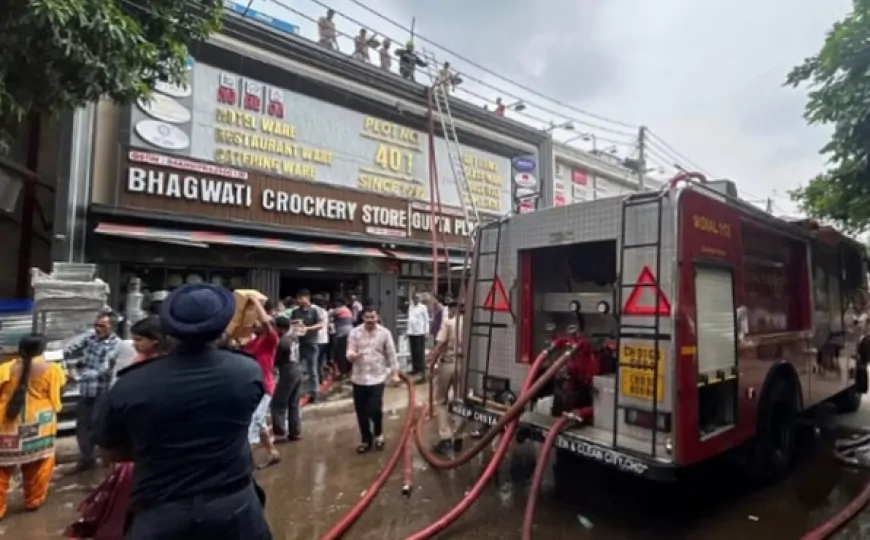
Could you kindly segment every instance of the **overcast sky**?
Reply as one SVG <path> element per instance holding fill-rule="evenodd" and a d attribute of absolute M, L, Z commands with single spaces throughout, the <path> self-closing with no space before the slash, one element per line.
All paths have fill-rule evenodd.
<path fill-rule="evenodd" d="M 826 139 L 827 129 L 807 127 L 802 117 L 805 93 L 781 86 L 789 68 L 820 49 L 826 30 L 849 10 L 850 0 L 535 0 L 363 0 L 364 4 L 407 26 L 415 16 L 417 33 L 503 76 L 575 108 L 634 126 L 645 124 L 653 132 L 650 159 L 656 165 L 670 167 L 675 160 L 688 167 L 693 163 L 712 175 L 734 179 L 746 198 L 774 198 L 778 214 L 796 212 L 786 193 L 822 170 L 825 160 L 817 152 Z M 514 95 L 527 101 L 530 118 L 514 114 L 517 119 L 538 125 L 541 121 L 574 119 L 579 130 L 595 132 L 599 147 L 609 146 L 608 138 L 619 143 L 622 156 L 631 153 L 635 128 L 604 122 L 531 94 L 442 51 L 437 51 L 438 60 L 448 60 L 469 79 L 463 86 L 491 101 L 498 95 Z M 302 36 L 316 37 L 316 26 L 278 3 L 316 19 L 324 10 L 311 0 L 254 0 L 253 8 L 300 26 Z M 337 11 L 403 43 L 409 35 L 349 0 L 324 0 Z M 359 26 L 338 16 L 338 30 L 355 35 Z M 341 49 L 351 52 L 351 42 L 342 38 Z M 460 93 L 462 97 L 483 105 L 480 98 Z M 663 141 L 683 157 L 676 156 L 659 141 Z M 565 139 L 573 134 L 560 132 L 558 138 Z"/>

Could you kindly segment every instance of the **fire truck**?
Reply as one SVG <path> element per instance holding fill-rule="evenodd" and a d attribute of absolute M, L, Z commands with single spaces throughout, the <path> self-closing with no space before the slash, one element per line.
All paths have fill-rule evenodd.
<path fill-rule="evenodd" d="M 452 414 L 486 425 L 494 425 L 517 399 L 534 357 L 550 344 L 567 336 L 589 344 L 572 355 L 565 368 L 530 403 L 519 418 L 518 438 L 542 440 L 558 417 L 573 410 L 593 411 L 591 417 L 560 433 L 555 444 L 560 456 L 572 454 L 654 480 L 672 480 L 679 470 L 727 453 L 740 458 L 762 479 L 774 479 L 788 473 L 795 454 L 795 421 L 801 412 L 825 402 L 833 402 L 842 411 L 856 411 L 867 388 L 867 369 L 855 356 L 861 329 L 858 321 L 868 298 L 865 247 L 831 228 L 809 221 L 788 221 L 773 216 L 740 199 L 732 181 L 706 181 L 700 174 L 682 174 L 658 191 L 596 200 L 506 217 L 478 228 L 466 296 L 462 368 L 457 395 L 448 405 Z"/>

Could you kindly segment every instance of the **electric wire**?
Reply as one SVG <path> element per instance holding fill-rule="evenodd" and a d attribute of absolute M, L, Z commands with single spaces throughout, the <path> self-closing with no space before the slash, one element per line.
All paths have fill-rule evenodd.
<path fill-rule="evenodd" d="M 603 126 L 575 118 L 571 118 L 564 113 L 547 108 L 504 90 L 465 72 L 460 72 L 465 79 L 496 91 L 502 95 L 531 105 L 543 112 L 559 117 L 590 128 L 617 135 L 625 135 L 626 131 Z M 510 81 L 480 65 L 418 34 L 414 34 L 414 38 L 429 44 L 474 67 L 504 80 Z M 333 9 L 335 13 L 350 22 L 377 34 L 389 38 L 395 43 L 401 43 L 385 33 L 379 31 L 346 14 L 332 8 L 327 4 L 319 0 L 308 0 L 326 9 Z M 356 4 L 402 30 L 410 32 L 410 29 L 358 2 L 352 1 Z M 636 126 L 611 120 L 585 111 L 581 114 L 603 122 L 607 122 L 637 130 Z M 295 12 L 280 0 L 265 0 Z M 517 87 L 536 94 L 535 90 L 531 91 L 515 83 L 510 83 Z M 544 95 L 543 98 L 554 103 L 559 103 Z"/>
<path fill-rule="evenodd" d="M 606 118 L 563 104 L 540 93 L 526 88 L 454 52 L 423 36 L 415 35 L 415 37 L 481 70 L 542 98 L 586 116 L 630 128 L 635 127 L 630 124 Z M 648 152 L 654 146 L 659 146 L 659 150 L 681 159 L 675 160 L 679 165 L 686 164 L 710 176 L 706 171 L 677 151 L 660 137 L 647 130 L 648 135 L 647 144 Z M 546 113 L 550 113 L 560 117 L 565 117 L 565 115 L 503 91 L 495 86 L 462 73 L 464 78 L 498 91 L 502 95 L 516 99 Z M 565 118 L 570 122 L 596 129 L 620 136 L 633 139 L 634 136 L 625 132 L 606 128 L 573 118 Z M 287 5 L 280 0 L 264 0 L 275 4 L 316 25 L 317 19 Z M 355 0 L 350 1 L 399 28 L 411 32 L 409 28 L 377 12 Z M 374 33 L 388 38 L 397 43 L 401 42 L 363 24 L 355 19 L 335 10 L 336 14 Z M 630 144 L 624 141 L 589 133 L 594 140 L 622 146 Z M 523 111 L 512 110 L 512 113 L 527 118 L 537 123 L 548 124 L 546 120 Z M 157 15 L 152 9 L 133 3 L 129 0 L 122 0 L 122 2 L 132 8 L 146 12 L 153 16 Z M 459 85 L 457 89 L 475 98 L 485 102 L 490 101 L 485 97 Z M 336 34 L 353 42 L 354 37 L 346 33 L 336 30 Z M 320 6 L 331 10 L 328 5 L 318 0 L 309 0 Z M 248 16 L 240 16 L 245 19 L 257 23 L 256 19 Z M 263 40 L 251 38 L 261 44 L 266 44 Z M 271 32 L 278 32 L 270 28 Z"/>
<path fill-rule="evenodd" d="M 547 96 L 534 89 L 527 87 L 502 75 L 439 44 L 431 39 L 414 32 L 414 37 L 486 73 L 538 97 L 587 117 L 627 128 L 636 129 L 638 126 L 592 113 Z M 359 0 L 349 0 L 354 4 L 374 15 L 404 31 L 412 33 L 411 29 L 379 12 Z M 329 7 L 319 0 L 310 0 L 323 7 Z M 553 113 L 559 117 L 559 113 Z"/>

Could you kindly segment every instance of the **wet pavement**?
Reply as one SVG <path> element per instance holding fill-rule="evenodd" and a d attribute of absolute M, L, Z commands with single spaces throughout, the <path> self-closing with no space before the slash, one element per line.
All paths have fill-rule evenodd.
<path fill-rule="evenodd" d="M 795 474 L 778 485 L 762 489 L 748 489 L 733 469 L 723 466 L 695 472 L 677 485 L 659 485 L 640 481 L 594 465 L 554 466 L 547 478 L 537 514 L 536 538 L 542 539 L 692 539 L 713 540 L 796 539 L 847 503 L 870 477 L 869 472 L 850 470 L 835 462 L 825 441 L 809 442 Z M 360 456 L 353 453 L 357 441 L 352 415 L 308 421 L 305 440 L 283 447 L 284 462 L 257 475 L 268 496 L 267 512 L 276 540 L 315 540 L 329 529 L 363 493 L 389 455 L 389 451 Z M 395 473 L 376 500 L 345 538 L 356 540 L 401 540 L 438 518 L 462 497 L 484 465 L 483 456 L 459 470 L 441 473 L 430 470 L 419 456 L 415 461 L 415 489 L 410 499 L 401 496 L 401 471 Z M 535 445 L 517 445 L 496 478 L 470 512 L 437 538 L 476 538 L 503 539 L 518 538 L 530 477 L 535 465 Z M 64 526 L 75 518 L 75 506 L 100 478 L 99 472 L 92 476 L 66 477 L 59 474 L 47 505 L 35 513 L 20 513 L 20 499 L 13 498 L 8 516 L 0 525 L 0 537 L 21 540 L 57 539 Z M 870 513 L 866 514 L 837 536 L 843 539 L 870 539 Z M 403 419 L 394 413 L 387 422 L 388 435 L 396 436 Z"/>

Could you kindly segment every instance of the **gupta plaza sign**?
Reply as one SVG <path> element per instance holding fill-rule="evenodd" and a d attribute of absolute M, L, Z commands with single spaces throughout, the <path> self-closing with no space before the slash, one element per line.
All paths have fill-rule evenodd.
<path fill-rule="evenodd" d="M 319 183 L 289 179 L 170 155 L 130 150 L 126 156 L 126 165 L 118 192 L 118 205 L 123 207 L 200 217 L 220 221 L 241 221 L 315 230 L 399 238 L 407 238 L 425 241 L 431 238 L 432 215 L 427 204 Z M 465 243 L 474 226 L 465 220 L 460 209 L 442 208 L 442 213 L 435 215 L 436 230 L 444 235 L 448 243 Z"/>
<path fill-rule="evenodd" d="M 429 153 L 428 136 L 416 130 L 215 68 L 197 62 L 190 67 L 188 85 L 181 88 L 163 84 L 148 101 L 142 101 L 130 108 L 129 145 L 163 154 L 195 158 L 241 170 L 259 171 L 280 177 L 348 188 L 423 202 L 430 201 L 428 171 Z M 505 214 L 511 210 L 510 159 L 463 145 L 460 155 L 478 211 L 493 214 Z M 453 181 L 445 140 L 438 138 L 435 145 L 436 162 L 440 172 L 439 193 L 443 205 L 461 207 L 457 186 Z"/>

